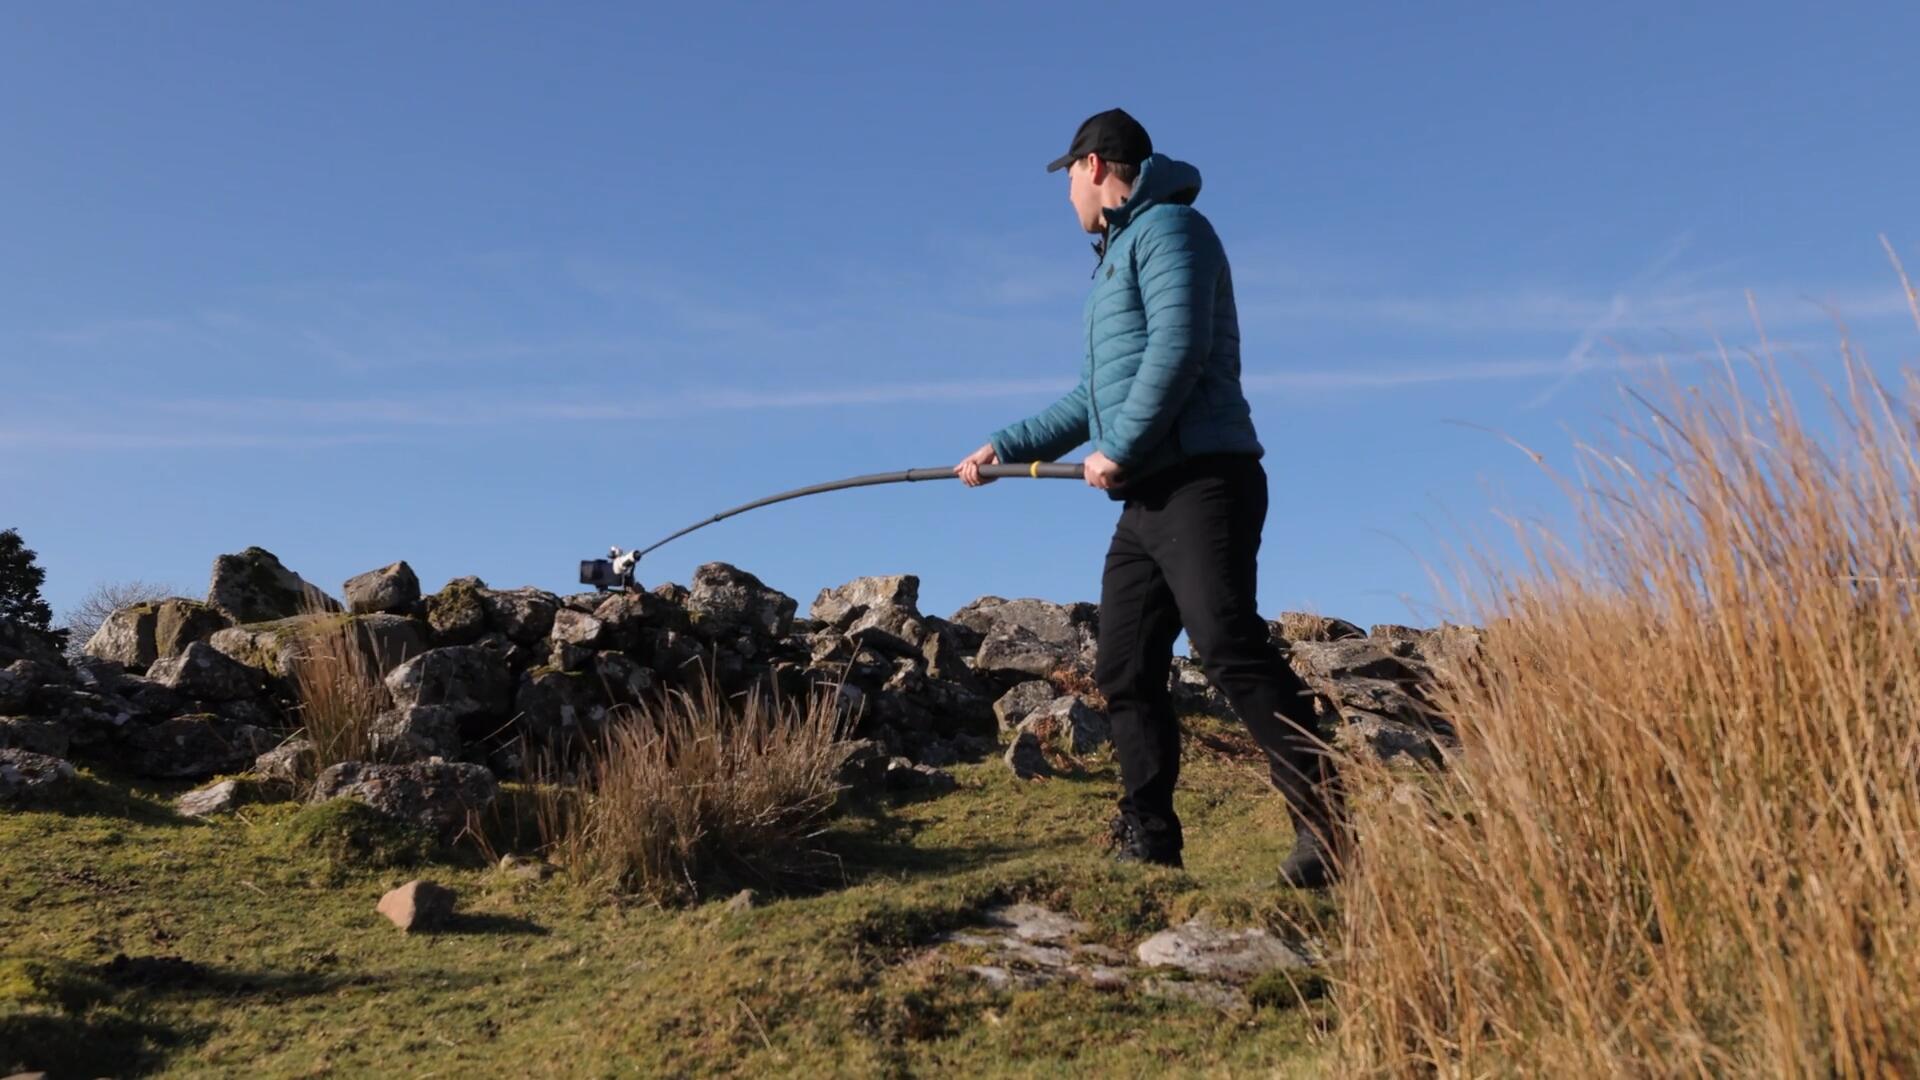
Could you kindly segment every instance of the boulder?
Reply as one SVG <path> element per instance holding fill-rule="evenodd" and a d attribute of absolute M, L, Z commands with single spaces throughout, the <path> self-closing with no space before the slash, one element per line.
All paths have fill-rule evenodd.
<path fill-rule="evenodd" d="M 605 728 L 613 703 L 599 681 L 590 674 L 543 668 L 530 671 L 522 676 L 514 701 L 514 709 L 520 723 L 536 745 L 565 746 L 575 743 L 580 737 L 597 733 Z"/>
<path fill-rule="evenodd" d="M 143 603 L 119 607 L 106 617 L 83 646 L 83 653 L 88 656 L 113 661 L 133 671 L 143 671 L 159 657 L 155 639 L 157 612 L 155 605 Z"/>
<path fill-rule="evenodd" d="M 650 592 L 635 591 L 612 594 L 604 598 L 593 611 L 593 617 L 602 624 L 602 647 L 632 652 L 644 648 L 649 640 L 648 631 L 687 631 L 690 627 L 689 615 L 679 604 Z"/>
<path fill-rule="evenodd" d="M 758 642 L 785 636 L 790 630 L 798 601 L 767 586 L 752 574 L 722 562 L 710 562 L 697 567 L 684 605 L 692 619 L 695 630 L 705 639 L 716 641 L 743 635 Z"/>
<path fill-rule="evenodd" d="M 241 553 L 218 556 L 214 563 L 207 601 L 236 624 L 266 622 L 310 612 L 336 612 L 342 609 L 340 604 L 284 566 L 274 554 L 258 547 L 249 547 Z"/>
<path fill-rule="evenodd" d="M 148 670 L 148 679 L 184 697 L 211 701 L 230 701 L 253 696 L 262 690 L 261 672 L 230 657 L 203 641 L 190 642 L 181 654 L 156 660 Z"/>
<path fill-rule="evenodd" d="M 229 779 L 192 790 L 180 796 L 175 802 L 176 811 L 182 816 L 190 818 L 200 818 L 233 811 L 241 803 L 242 793 L 240 785 L 237 781 Z"/>
<path fill-rule="evenodd" d="M 516 643 L 531 645 L 544 641 L 552 632 L 556 613 L 560 608 L 558 597 L 551 593 L 529 587 L 510 590 L 481 590 L 480 596 L 490 628 L 503 634 Z"/>
<path fill-rule="evenodd" d="M 993 709 L 999 730 L 1005 732 L 1014 730 L 1033 712 L 1050 704 L 1059 696 L 1052 684 L 1042 679 L 1033 679 L 1016 684 L 994 702 Z"/>
<path fill-rule="evenodd" d="M 71 765 L 61 758 L 17 748 L 0 749 L 0 805 L 30 803 L 57 798 L 77 783 L 77 774 Z"/>
<path fill-rule="evenodd" d="M 1017 734 L 1005 752 L 1003 759 L 1018 780 L 1031 780 L 1050 777 L 1053 771 L 1045 755 L 1040 739 L 1031 731 L 1022 731 Z"/>
<path fill-rule="evenodd" d="M 344 654 L 344 636 L 351 634 L 362 663 L 377 676 L 384 676 L 401 663 L 428 650 L 427 635 L 418 620 L 390 614 L 349 615 L 341 614 L 312 614 L 220 630 L 212 635 L 208 644 L 224 654 L 277 678 L 292 678 L 294 664 L 302 657 L 336 656 Z"/>
<path fill-rule="evenodd" d="M 871 739 L 858 739 L 843 744 L 844 756 L 836 774 L 836 781 L 841 787 L 861 791 L 871 790 L 884 784 L 890 759 L 881 743 Z"/>
<path fill-rule="evenodd" d="M 640 705 L 655 686 L 654 673 L 623 653 L 604 650 L 592 654 L 591 671 L 608 701 L 615 705 Z"/>
<path fill-rule="evenodd" d="M 477 764 L 435 762 L 404 764 L 377 764 L 362 762 L 343 762 L 326 768 L 317 779 L 311 801 L 318 803 L 338 798 L 354 798 L 383 815 L 448 835 L 465 826 L 470 814 L 484 810 L 497 797 L 498 787 L 491 772 Z"/>
<path fill-rule="evenodd" d="M 343 588 L 349 611 L 356 614 L 409 614 L 415 611 L 422 599 L 418 576 L 404 560 L 354 576 L 346 581 Z"/>
<path fill-rule="evenodd" d="M 208 641 L 214 633 L 231 625 L 231 620 L 218 609 L 209 604 L 185 598 L 172 597 L 160 601 L 155 605 L 153 640 L 157 658 L 179 656 L 191 643 Z"/>
<path fill-rule="evenodd" d="M 475 643 L 487 630 L 487 617 L 483 594 L 486 590 L 485 583 L 474 576 L 452 579 L 438 592 L 426 598 L 425 603 L 427 618 L 435 645 L 462 645 Z"/>
<path fill-rule="evenodd" d="M 975 658 L 974 670 L 1002 683 L 1045 677 L 1060 671 L 1089 673 L 1093 670 L 1094 644 L 1092 637 L 1077 630 L 1069 630 L 1059 636 L 1044 636 L 1029 627 L 1013 623 L 1003 623 L 987 634 Z"/>
<path fill-rule="evenodd" d="M 431 649 L 404 662 L 387 675 L 384 682 L 396 708 L 405 709 L 417 706 L 445 706 L 464 718 L 505 720 L 510 714 L 514 689 L 512 676 L 504 658 L 480 645 L 464 645 Z"/>
<path fill-rule="evenodd" d="M 1175 968 L 1197 978 L 1243 983 L 1270 972 L 1308 969 L 1312 964 L 1307 957 L 1263 928 L 1234 929 L 1222 928 L 1200 917 L 1151 936 L 1136 947 L 1136 955 L 1142 966 Z"/>
<path fill-rule="evenodd" d="M 266 780 L 281 782 L 293 782 L 302 776 L 311 774 L 317 761 L 317 749 L 310 740 L 303 738 L 293 738 L 257 756 L 253 765 L 253 771 Z"/>
<path fill-rule="evenodd" d="M 72 742 L 70 730 L 63 724 L 50 720 L 39 720 L 22 717 L 0 716 L 0 748 L 20 749 L 58 758 L 67 758 Z"/>
<path fill-rule="evenodd" d="M 172 779 L 202 779 L 246 769 L 256 758 L 273 747 L 277 740 L 257 726 L 229 721 L 210 713 L 175 717 L 152 725 L 133 725 L 124 735 L 127 765 L 141 776 Z"/>
<path fill-rule="evenodd" d="M 417 705 L 383 711 L 369 725 L 371 755 L 382 761 L 423 761 L 431 757 L 457 758 L 464 748 L 461 726 L 464 715 L 461 711 L 442 705 Z"/>
<path fill-rule="evenodd" d="M 556 610 L 551 635 L 553 641 L 590 649 L 600 645 L 607 630 L 606 624 L 595 615 L 582 612 L 566 607 Z"/>
<path fill-rule="evenodd" d="M 1019 723 L 1018 730 L 1032 734 L 1044 744 L 1051 746 L 1066 754 L 1079 755 L 1090 753 L 1111 743 L 1111 729 L 1107 716 L 1091 706 L 1078 696 L 1065 696 L 1035 710 Z"/>
<path fill-rule="evenodd" d="M 837 587 L 822 589 L 810 607 L 808 615 L 824 625 L 843 630 L 871 609 L 903 609 L 917 614 L 919 579 L 914 575 L 893 575 L 859 578 Z"/>

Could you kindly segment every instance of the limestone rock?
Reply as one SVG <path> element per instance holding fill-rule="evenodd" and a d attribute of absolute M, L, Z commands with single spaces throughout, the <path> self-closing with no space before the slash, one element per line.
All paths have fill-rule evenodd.
<path fill-rule="evenodd" d="M 790 631 L 797 604 L 794 599 L 768 587 L 752 574 L 726 563 L 711 562 L 702 565 L 695 570 L 685 605 L 699 634 L 709 640 L 720 640 L 742 634 L 761 640 L 783 637 Z"/>
<path fill-rule="evenodd" d="M 413 569 L 403 560 L 389 565 L 354 576 L 346 581 L 343 588 L 349 611 L 356 614 L 408 614 L 414 612 L 421 600 L 420 582 Z"/>
<path fill-rule="evenodd" d="M 317 803 L 337 798 L 355 798 L 386 816 L 415 824 L 446 836 L 466 824 L 469 814 L 484 810 L 498 795 L 498 786 L 492 774 L 483 766 L 467 763 L 376 764 L 361 762 L 344 762 L 326 768 L 316 780 L 312 801 Z"/>
<path fill-rule="evenodd" d="M 0 716 L 0 748 L 20 749 L 58 758 L 66 758 L 71 746 L 71 731 L 63 724 L 50 720 L 38 720 L 22 717 Z"/>
<path fill-rule="evenodd" d="M 1050 777 L 1053 771 L 1044 754 L 1041 741 L 1031 731 L 1021 731 L 1014 739 L 1004 755 L 1004 760 L 1017 779 L 1030 780 Z"/>
<path fill-rule="evenodd" d="M 241 771 L 274 746 L 275 739 L 258 726 L 230 721 L 212 714 L 196 714 L 171 718 L 156 724 L 134 726 L 125 736 L 127 764 L 134 772 L 147 777 L 178 779 L 202 779 L 221 774 Z"/>
<path fill-rule="evenodd" d="M 387 675 L 384 682 L 397 709 L 428 705 L 448 707 L 463 717 L 507 719 L 512 705 L 513 683 L 508 666 L 500 656 L 479 645 L 433 648 L 404 662 Z"/>
<path fill-rule="evenodd" d="M 34 802 L 56 798 L 76 783 L 77 775 L 72 766 L 61 758 L 21 749 L 0 749 L 0 805 Z"/>
<path fill-rule="evenodd" d="M 175 806 L 178 813 L 188 818 L 199 818 L 232 811 L 239 805 L 241 794 L 239 782 L 230 779 L 192 790 L 180 796 L 176 801 Z"/>
<path fill-rule="evenodd" d="M 417 705 L 383 711 L 368 725 L 372 756 L 383 761 L 423 761 L 433 757 L 454 758 L 459 756 L 463 748 L 461 724 L 464 715 L 460 710 L 446 706 Z"/>
<path fill-rule="evenodd" d="M 1047 680 L 1035 679 L 1016 684 L 994 702 L 993 709 L 1000 732 L 1013 731 L 1033 712 L 1050 704 L 1059 696 L 1056 690 Z"/>
<path fill-rule="evenodd" d="M 253 696 L 262 690 L 260 672 L 224 654 L 204 641 L 193 641 L 179 655 L 157 659 L 148 670 L 148 677 L 156 683 L 186 697 L 211 701 L 230 701 Z"/>
<path fill-rule="evenodd" d="M 556 612 L 561 608 L 556 595 L 533 588 L 522 588 L 511 590 L 482 590 L 479 596 L 486 612 L 488 627 L 504 634 L 515 643 L 530 645 L 543 641 L 552 633 Z"/>
<path fill-rule="evenodd" d="M 377 910 L 402 930 L 410 933 L 430 931 L 444 926 L 451 919 L 457 899 L 455 891 L 429 881 L 416 879 L 386 893 L 377 904 Z"/>
<path fill-rule="evenodd" d="M 1224 929 L 1201 917 L 1151 936 L 1136 948 L 1137 959 L 1147 967 L 1175 967 L 1196 977 L 1245 982 L 1272 971 L 1309 968 L 1309 959 L 1269 932 L 1261 928 Z"/>
<path fill-rule="evenodd" d="M 84 655 L 116 662 L 133 671 L 143 671 L 158 658 L 155 636 L 157 613 L 155 605 L 143 603 L 119 607 L 106 617 L 83 646 Z"/>
<path fill-rule="evenodd" d="M 607 625 L 594 615 L 579 612 L 571 608 L 562 607 L 556 611 L 551 636 L 555 642 L 590 648 L 599 645 Z"/>
<path fill-rule="evenodd" d="M 1095 709 L 1080 697 L 1071 695 L 1056 699 L 1046 706 L 1034 711 L 1018 725 L 1018 730 L 1032 733 L 1046 745 L 1052 745 L 1064 753 L 1072 755 L 1088 754 L 1111 743 L 1111 727 L 1105 713 Z"/>
<path fill-rule="evenodd" d="M 257 756 L 252 770 L 268 781 L 291 782 L 303 775 L 310 774 L 317 759 L 317 751 L 312 741 L 295 737 Z"/>
<path fill-rule="evenodd" d="M 229 618 L 210 604 L 179 597 L 172 597 L 159 601 L 155 606 L 153 637 L 157 659 L 180 655 L 190 643 L 207 641 L 214 633 L 231 625 Z"/>
<path fill-rule="evenodd" d="M 486 588 L 485 583 L 474 576 L 452 579 L 438 592 L 428 597 L 425 602 L 427 620 L 437 645 L 459 645 L 472 644 L 488 631 L 486 609 L 482 595 Z"/>
<path fill-rule="evenodd" d="M 342 609 L 340 604 L 284 566 L 274 554 L 258 547 L 250 547 L 239 553 L 218 556 L 214 563 L 207 602 L 238 624 L 270 621 L 313 611 L 337 612 Z"/>

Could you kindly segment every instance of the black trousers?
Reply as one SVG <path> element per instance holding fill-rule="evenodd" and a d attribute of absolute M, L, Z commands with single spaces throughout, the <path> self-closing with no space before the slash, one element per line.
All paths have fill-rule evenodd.
<path fill-rule="evenodd" d="M 1328 820 L 1329 770 L 1315 740 L 1310 691 L 1281 656 L 1256 605 L 1257 555 L 1268 507 L 1267 476 L 1258 459 L 1243 454 L 1197 457 L 1128 486 L 1103 572 L 1096 680 L 1107 701 L 1124 790 L 1120 805 L 1155 847 L 1177 853 L 1182 837 L 1172 799 L 1180 768 L 1181 733 L 1168 688 L 1173 644 L 1184 626 L 1211 683 L 1220 690 L 1266 753 L 1273 779 L 1296 815 L 1319 827 Z"/>

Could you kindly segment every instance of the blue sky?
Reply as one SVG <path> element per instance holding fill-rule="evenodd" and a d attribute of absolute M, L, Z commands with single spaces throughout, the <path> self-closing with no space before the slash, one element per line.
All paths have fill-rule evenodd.
<path fill-rule="evenodd" d="M 320 585 L 404 557 L 431 588 L 458 574 L 569 591 L 578 558 L 649 542 L 714 511 L 786 488 L 864 472 L 953 462 L 1072 384 L 1090 256 L 1049 161 L 1087 113 L 1121 104 L 1146 123 L 1160 150 L 1196 163 L 1236 274 L 1248 386 L 1274 492 L 1262 558 L 1262 609 L 1312 608 L 1363 622 L 1430 620 L 1429 572 L 1462 537 L 1499 532 L 1494 509 L 1552 513 L 1553 489 L 1495 430 L 1566 460 L 1568 441 L 1618 413 L 1621 360 L 1750 347 L 1749 290 L 1782 356 L 1832 369 L 1841 317 L 1878 366 L 1908 363 L 1918 340 L 1878 235 L 1920 265 L 1911 191 L 1920 147 L 1908 133 L 1917 80 L 1899 44 L 1920 36 L 1914 4 L 1472 5 L 1090 5 L 5 4 L 0 30 L 0 518 L 39 551 L 56 609 L 104 579 L 147 578 L 201 593 L 214 555 L 259 543 Z M 1093 600 L 1116 505 L 1084 486 L 1007 482 L 972 491 L 947 482 L 822 495 L 717 524 L 649 556 L 641 579 L 685 581 L 700 561 L 729 560 L 799 598 L 864 573 L 918 572 L 926 611 L 944 614 L 981 593 Z"/>

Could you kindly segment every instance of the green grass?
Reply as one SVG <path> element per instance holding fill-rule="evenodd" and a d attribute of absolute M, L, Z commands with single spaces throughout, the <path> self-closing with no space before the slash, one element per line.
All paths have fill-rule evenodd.
<path fill-rule="evenodd" d="M 102 783 L 65 810 L 0 815 L 0 1070 L 21 1063 L 67 1075 L 562 1075 L 571 1076 L 739 1074 L 1040 1076 L 1061 1074 L 1316 1075 L 1326 1002 L 1256 984 L 1253 1014 L 1234 1018 L 1197 1006 L 1074 986 L 996 993 L 929 952 L 928 939 L 998 900 L 1031 899 L 1074 912 L 1118 948 L 1202 910 L 1239 925 L 1326 915 L 1313 899 L 1270 886 L 1289 839 L 1279 798 L 1264 789 L 1252 764 L 1191 747 L 1183 780 L 1188 872 L 1111 865 L 1101 844 L 1115 783 L 1111 764 L 1095 760 L 1084 775 L 1021 786 L 996 762 L 958 768 L 960 791 L 932 800 L 849 809 L 820 837 L 816 879 L 801 888 L 763 889 L 758 907 L 732 915 L 719 902 L 678 910 L 615 902 L 564 879 L 525 880 L 339 811 L 262 804 L 205 824 L 173 818 L 164 805 L 177 788 L 145 787 L 128 796 Z M 406 937 L 374 913 L 379 895 L 412 876 L 427 876 L 459 891 L 461 916 L 449 933 Z"/>

